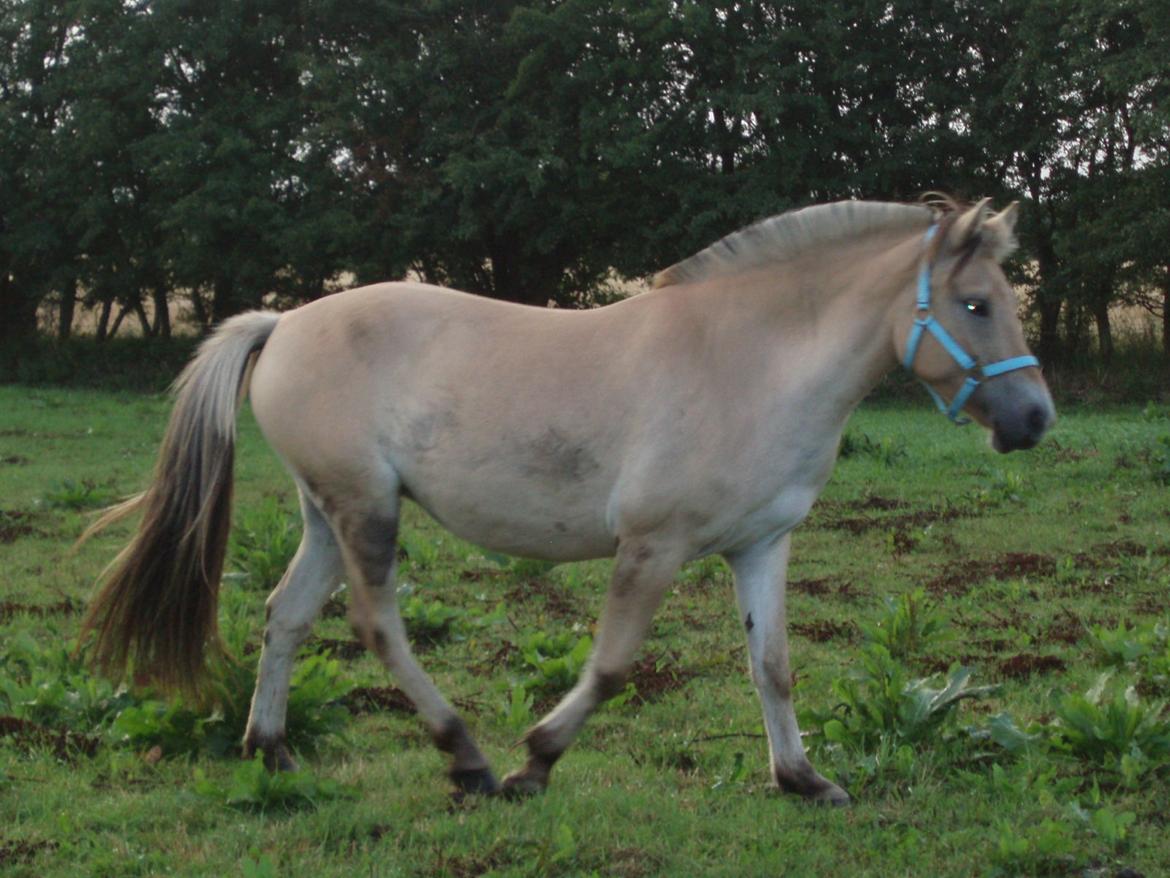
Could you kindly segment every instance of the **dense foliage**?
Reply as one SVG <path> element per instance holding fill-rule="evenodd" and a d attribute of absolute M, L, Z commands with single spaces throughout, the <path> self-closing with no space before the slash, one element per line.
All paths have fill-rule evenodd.
<path fill-rule="evenodd" d="M 913 199 L 929 189 L 1024 200 L 1024 252 L 1017 278 L 1032 291 L 1042 355 L 1083 351 L 1092 333 L 1110 354 L 1109 305 L 1132 301 L 1162 313 L 1170 290 L 1170 106 L 1164 60 L 1170 56 L 1170 18 L 1158 0 L 1052 0 L 733 3 L 686 0 L 417 0 L 315 0 L 188 3 L 181 0 L 0 0 L 0 344 L 8 348 L 35 333 L 38 306 L 53 304 L 60 336 L 69 335 L 78 301 L 99 308 L 99 339 L 130 318 L 148 334 L 167 335 L 176 306 L 206 324 L 262 302 L 293 303 L 322 296 L 343 278 L 387 279 L 413 270 L 426 279 L 523 302 L 578 304 L 605 298 L 614 275 L 641 276 L 754 219 L 792 206 L 842 197 Z"/>

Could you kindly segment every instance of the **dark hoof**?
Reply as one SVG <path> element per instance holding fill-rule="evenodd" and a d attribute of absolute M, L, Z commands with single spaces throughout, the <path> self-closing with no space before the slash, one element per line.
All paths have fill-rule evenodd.
<path fill-rule="evenodd" d="M 456 788 L 455 793 L 456 797 L 461 798 L 466 795 L 496 795 L 502 788 L 489 768 L 476 769 L 453 769 L 449 772 L 449 776 Z"/>
<path fill-rule="evenodd" d="M 271 740 L 269 741 L 245 741 L 243 749 L 243 757 L 248 760 L 252 759 L 257 751 L 262 752 L 265 767 L 270 772 L 294 772 L 298 770 L 298 766 L 283 740 Z"/>
<path fill-rule="evenodd" d="M 544 792 L 548 784 L 547 773 L 542 777 L 526 768 L 508 775 L 504 780 L 501 793 L 504 797 L 511 800 L 520 800 Z"/>
<path fill-rule="evenodd" d="M 851 804 L 852 800 L 848 793 L 816 772 L 809 764 L 793 770 L 782 769 L 778 766 L 773 768 L 773 774 L 776 784 L 782 791 L 798 795 L 814 804 L 839 807 Z"/>

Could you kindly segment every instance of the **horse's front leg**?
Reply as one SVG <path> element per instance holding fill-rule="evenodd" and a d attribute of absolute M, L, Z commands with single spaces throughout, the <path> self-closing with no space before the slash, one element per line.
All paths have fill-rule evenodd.
<path fill-rule="evenodd" d="M 811 800 L 839 805 L 847 804 L 850 798 L 846 792 L 817 773 L 807 758 L 800 736 L 792 700 L 785 603 L 786 571 L 790 540 L 788 535 L 763 541 L 727 558 L 734 572 L 737 597 L 748 642 L 751 674 L 761 700 L 770 749 L 772 775 L 778 786 L 785 791 L 797 793 Z"/>
<path fill-rule="evenodd" d="M 589 715 L 602 703 L 622 690 L 639 648 L 643 642 L 653 615 L 682 561 L 683 549 L 677 541 L 641 537 L 620 539 L 615 566 L 593 652 L 576 685 L 546 717 L 525 735 L 529 755 L 525 766 L 504 780 L 504 791 L 513 795 L 537 792 L 547 786 L 552 766 L 575 738 Z"/>

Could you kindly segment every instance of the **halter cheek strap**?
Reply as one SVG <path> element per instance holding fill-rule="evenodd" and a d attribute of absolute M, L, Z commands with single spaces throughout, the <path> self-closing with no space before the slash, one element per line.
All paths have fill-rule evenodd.
<path fill-rule="evenodd" d="M 1039 367 L 1040 363 L 1036 357 L 1027 355 L 1010 358 L 981 366 L 976 361 L 931 314 L 931 265 L 925 258 L 919 268 L 916 303 L 916 317 L 910 330 L 903 365 L 911 372 L 924 334 L 929 332 L 968 376 L 949 406 L 937 391 L 924 381 L 925 386 L 941 412 L 958 425 L 969 423 L 969 419 L 960 417 L 960 413 L 982 381 L 1022 368 Z M 926 232 L 924 246 L 932 240 L 938 228 L 936 223 Z"/>

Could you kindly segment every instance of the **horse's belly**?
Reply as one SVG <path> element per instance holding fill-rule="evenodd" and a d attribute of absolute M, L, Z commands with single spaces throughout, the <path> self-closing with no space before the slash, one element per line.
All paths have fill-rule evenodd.
<path fill-rule="evenodd" d="M 463 478 L 427 479 L 404 479 L 405 493 L 447 529 L 459 537 L 489 550 L 513 555 L 559 561 L 583 560 L 614 555 L 617 541 L 605 521 L 605 490 L 599 483 L 550 486 L 541 480 L 516 473 L 509 477 L 501 477 L 487 468 L 478 473 L 468 472 Z"/>

